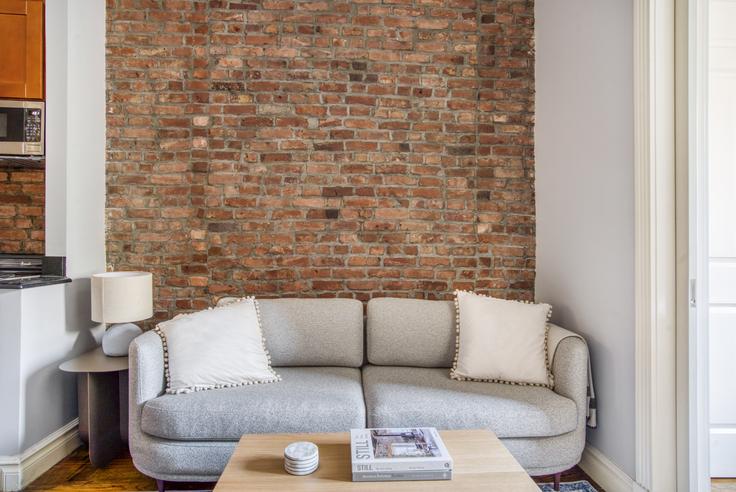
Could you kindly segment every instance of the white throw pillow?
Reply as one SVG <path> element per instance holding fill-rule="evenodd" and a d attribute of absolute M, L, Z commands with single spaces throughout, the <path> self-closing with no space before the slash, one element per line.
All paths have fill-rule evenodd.
<path fill-rule="evenodd" d="M 454 379 L 549 387 L 554 385 L 548 362 L 547 349 L 548 319 L 551 313 L 551 306 L 547 304 L 534 304 L 522 301 L 503 300 L 464 291 L 455 291 L 457 337 L 455 361 L 450 376 Z"/>
<path fill-rule="evenodd" d="M 189 314 L 178 316 L 171 320 L 157 324 L 155 330 L 163 341 L 167 394 L 186 393 L 203 390 L 279 381 L 280 377 L 272 370 L 262 333 L 257 301 L 251 297 L 227 305 Z"/>

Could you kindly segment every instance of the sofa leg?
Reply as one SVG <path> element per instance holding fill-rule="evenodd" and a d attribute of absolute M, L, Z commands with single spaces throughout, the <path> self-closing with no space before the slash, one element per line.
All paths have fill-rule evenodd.
<path fill-rule="evenodd" d="M 561 474 L 562 473 L 556 473 L 554 476 L 554 489 L 555 491 L 559 491 L 560 490 Z"/>
<path fill-rule="evenodd" d="M 163 480 L 156 479 L 157 488 L 158 492 L 164 492 L 165 490 L 165 481 Z"/>

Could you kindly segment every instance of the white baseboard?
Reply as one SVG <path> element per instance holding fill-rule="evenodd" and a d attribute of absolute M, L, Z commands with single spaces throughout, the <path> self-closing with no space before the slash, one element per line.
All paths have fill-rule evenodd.
<path fill-rule="evenodd" d="M 79 419 L 75 419 L 29 448 L 20 455 L 14 456 L 0 456 L 0 492 L 8 492 L 21 490 L 45 472 L 80 446 L 81 442 L 78 429 Z"/>
<path fill-rule="evenodd" d="M 624 472 L 613 462 L 599 450 L 587 443 L 578 466 L 607 492 L 645 492 L 643 488 Z"/>

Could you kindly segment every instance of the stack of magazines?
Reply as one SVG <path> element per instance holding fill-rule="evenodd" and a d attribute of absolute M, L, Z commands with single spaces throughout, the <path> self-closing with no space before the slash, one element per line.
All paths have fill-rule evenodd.
<path fill-rule="evenodd" d="M 374 429 L 351 429 L 351 446 L 352 480 L 358 482 L 377 481 L 422 480 L 448 480 L 452 479 L 453 462 L 436 428 L 376 428 Z"/>

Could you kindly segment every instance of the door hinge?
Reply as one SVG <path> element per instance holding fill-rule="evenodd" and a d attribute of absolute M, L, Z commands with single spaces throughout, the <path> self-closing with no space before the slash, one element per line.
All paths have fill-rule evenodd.
<path fill-rule="evenodd" d="M 696 279 L 690 279 L 689 282 L 689 304 L 692 308 L 696 306 Z"/>

